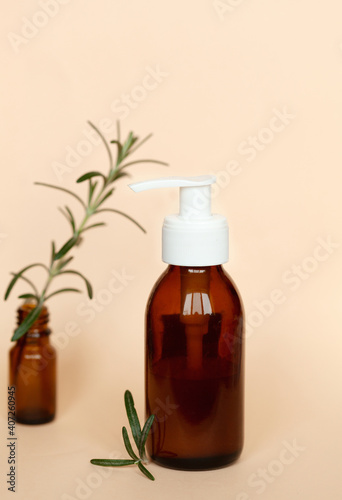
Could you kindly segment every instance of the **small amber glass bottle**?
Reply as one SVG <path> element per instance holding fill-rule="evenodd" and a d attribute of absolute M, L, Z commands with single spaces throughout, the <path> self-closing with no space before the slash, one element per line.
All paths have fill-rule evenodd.
<path fill-rule="evenodd" d="M 50 343 L 49 336 L 51 332 L 48 326 L 49 314 L 47 309 L 44 305 L 41 314 L 25 335 L 18 340 L 10 351 L 10 385 L 15 386 L 16 409 L 16 421 L 23 424 L 41 424 L 49 422 L 54 419 L 56 408 L 56 350 Z M 18 310 L 18 326 L 35 306 L 31 303 L 24 303 Z"/>
<path fill-rule="evenodd" d="M 242 303 L 233 282 L 220 265 L 204 267 L 190 267 L 170 265 L 152 290 L 147 306 L 146 329 L 146 401 L 147 415 L 155 414 L 155 420 L 147 444 L 148 453 L 154 462 L 167 467 L 185 470 L 201 470 L 219 468 L 227 465 L 239 457 L 243 444 L 244 353 L 243 318 Z"/>

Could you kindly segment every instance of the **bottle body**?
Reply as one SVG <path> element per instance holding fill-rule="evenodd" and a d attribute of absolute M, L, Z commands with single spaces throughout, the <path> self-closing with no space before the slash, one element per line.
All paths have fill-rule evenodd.
<path fill-rule="evenodd" d="M 48 326 L 48 312 L 45 305 L 39 317 L 26 334 L 17 341 L 10 351 L 10 371 L 9 382 L 11 386 L 15 386 L 16 410 L 16 422 L 32 425 L 46 423 L 53 420 L 56 412 L 56 350 L 50 343 L 49 336 L 51 332 Z M 31 303 L 25 303 L 18 310 L 18 326 L 35 305 Z"/>
<path fill-rule="evenodd" d="M 244 351 L 243 338 L 243 312 L 240 298 L 232 282 L 221 266 L 187 267 L 170 265 L 152 290 L 147 306 L 146 323 L 146 415 L 155 414 L 155 420 L 147 444 L 147 450 L 152 460 L 163 466 L 185 470 L 204 470 L 222 467 L 236 460 L 241 452 L 243 444 Z"/>

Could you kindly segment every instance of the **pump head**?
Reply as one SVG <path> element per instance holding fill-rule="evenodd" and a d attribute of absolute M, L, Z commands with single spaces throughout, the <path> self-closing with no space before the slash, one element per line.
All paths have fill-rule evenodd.
<path fill-rule="evenodd" d="M 165 187 L 180 187 L 180 193 L 179 214 L 166 216 L 164 220 L 162 236 L 162 260 L 167 263 L 180 266 L 209 266 L 222 264 L 228 261 L 228 226 L 225 216 L 211 214 L 211 184 L 216 182 L 215 176 L 209 175 L 190 177 L 168 177 L 130 184 L 131 189 L 136 192 Z"/>

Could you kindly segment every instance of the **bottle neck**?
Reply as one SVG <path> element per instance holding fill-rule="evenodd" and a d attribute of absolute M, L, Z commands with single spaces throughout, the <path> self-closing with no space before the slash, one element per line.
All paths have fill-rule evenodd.
<path fill-rule="evenodd" d="M 171 264 L 168 267 L 169 271 L 174 272 L 179 272 L 182 276 L 193 275 L 193 276 L 206 275 L 214 272 L 219 272 L 223 269 L 221 264 L 217 265 L 207 266 L 179 266 Z"/>
<path fill-rule="evenodd" d="M 43 305 L 40 315 L 27 332 L 23 337 L 30 338 L 39 338 L 43 336 L 47 337 L 51 332 L 48 326 L 49 317 L 49 313 L 47 307 Z M 17 311 L 17 325 L 19 326 L 27 316 L 35 307 L 36 304 L 32 302 L 26 302 L 20 306 Z"/>

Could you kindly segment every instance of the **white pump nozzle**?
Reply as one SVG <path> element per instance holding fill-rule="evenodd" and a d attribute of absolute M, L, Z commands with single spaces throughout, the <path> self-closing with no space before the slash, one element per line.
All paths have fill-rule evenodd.
<path fill-rule="evenodd" d="M 140 182 L 129 185 L 133 191 L 138 192 L 153 189 L 167 187 L 180 187 L 179 215 L 187 220 L 194 218 L 200 219 L 210 217 L 211 215 L 211 184 L 216 182 L 215 176 L 207 175 L 191 177 L 181 177 L 179 176 L 169 177 Z"/>
<path fill-rule="evenodd" d="M 211 184 L 216 182 L 215 176 L 209 175 L 190 177 L 168 177 L 130 184 L 131 189 L 136 192 L 165 187 L 180 187 L 180 199 L 179 214 L 165 217 L 163 228 L 163 261 L 170 264 L 184 266 L 206 266 L 222 264 L 228 260 L 228 227 L 225 217 L 211 214 Z"/>
<path fill-rule="evenodd" d="M 129 186 L 133 191 L 138 192 L 153 189 L 165 187 L 194 187 L 207 186 L 212 184 L 216 182 L 215 176 L 211 175 L 204 175 L 200 176 L 190 176 L 192 177 L 174 176 L 161 178 L 144 181 L 131 184 Z"/>

